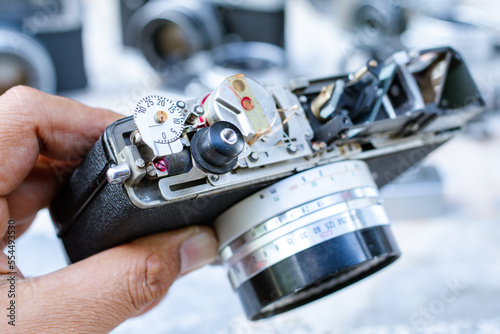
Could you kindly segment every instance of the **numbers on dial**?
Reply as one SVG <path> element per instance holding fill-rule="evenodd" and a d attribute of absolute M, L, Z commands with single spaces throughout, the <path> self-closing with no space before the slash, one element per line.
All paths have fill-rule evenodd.
<path fill-rule="evenodd" d="M 162 144 L 168 144 L 174 142 L 181 136 L 184 129 L 184 116 L 181 108 L 177 107 L 174 101 L 159 95 L 150 95 L 140 100 L 136 106 L 134 112 L 134 119 L 137 129 L 140 133 L 145 143 L 150 146 L 154 146 L 155 143 Z"/>

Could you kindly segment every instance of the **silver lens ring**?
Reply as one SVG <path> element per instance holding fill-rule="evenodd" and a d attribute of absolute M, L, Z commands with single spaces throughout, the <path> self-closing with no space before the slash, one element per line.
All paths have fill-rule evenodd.
<path fill-rule="evenodd" d="M 256 226 L 235 240 L 229 245 L 222 249 L 221 254 L 222 259 L 226 261 L 242 246 L 268 233 L 273 231 L 286 224 L 290 223 L 313 213 L 332 206 L 340 212 L 347 211 L 349 206 L 347 201 L 357 199 L 373 197 L 378 198 L 379 194 L 378 189 L 371 187 L 362 187 L 330 195 L 305 204 L 284 213 L 261 224 Z"/>
<path fill-rule="evenodd" d="M 279 230 L 276 236 L 268 235 L 268 240 L 258 239 L 239 251 L 227 261 L 229 278 L 235 289 L 252 277 L 282 260 L 291 256 L 296 253 L 347 233 L 359 230 L 364 228 L 389 224 L 389 220 L 382 206 L 377 203 L 378 199 L 371 199 L 365 203 L 366 207 L 355 209 L 350 209 L 351 203 L 356 201 L 349 201 L 326 208 L 314 214 L 308 215 Z M 313 207 L 318 205 L 321 200 L 308 203 Z"/>
<path fill-rule="evenodd" d="M 221 244 L 219 255 L 228 272 L 229 279 L 240 297 L 248 317 L 255 320 L 283 312 L 311 301 L 349 285 L 389 264 L 399 256 L 399 251 L 390 231 L 388 218 L 380 202 L 378 191 L 366 163 L 359 161 L 344 161 L 310 169 L 280 181 L 254 194 L 227 210 L 216 220 L 215 225 Z"/>

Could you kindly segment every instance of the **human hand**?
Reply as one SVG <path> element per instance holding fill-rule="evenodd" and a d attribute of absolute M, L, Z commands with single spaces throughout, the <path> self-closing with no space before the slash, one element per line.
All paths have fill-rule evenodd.
<path fill-rule="evenodd" d="M 217 243 L 212 230 L 206 227 L 190 227 L 180 230 L 157 234 L 138 239 L 130 243 L 110 249 L 48 275 L 32 278 L 24 278 L 18 269 L 9 268 L 7 255 L 0 252 L 0 292 L 1 308 L 5 314 L 0 317 L 0 332 L 39 333 L 106 333 L 127 319 L 145 312 L 160 302 L 175 279 L 181 275 L 213 261 L 217 251 Z M 88 107 L 69 99 L 48 95 L 27 87 L 15 87 L 0 97 L 0 233 L 2 250 L 8 245 L 8 220 L 15 221 L 16 238 L 26 231 L 39 210 L 47 206 L 60 188 L 63 181 L 80 162 L 106 127 L 121 116 L 110 111 Z M 8 297 L 10 286 L 8 272 L 17 271 L 15 279 L 15 327 L 8 324 L 7 310 L 12 300 Z"/>

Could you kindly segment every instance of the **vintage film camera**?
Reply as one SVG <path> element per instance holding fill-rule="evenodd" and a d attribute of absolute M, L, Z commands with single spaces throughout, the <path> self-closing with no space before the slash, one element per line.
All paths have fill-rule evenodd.
<path fill-rule="evenodd" d="M 84 88 L 87 83 L 83 58 L 81 10 L 79 1 L 68 0 L 18 1 L 0 0 L 0 94 L 13 86 L 22 84 L 30 86 L 49 93 L 65 90 Z"/>
<path fill-rule="evenodd" d="M 188 0 L 180 2 L 172 0 L 120 0 L 123 38 L 124 44 L 139 49 L 152 67 L 164 75 L 166 81 L 172 85 L 181 85 L 183 80 L 188 80 L 200 74 L 207 67 L 218 72 L 235 68 L 246 73 L 268 73 L 270 68 L 283 68 L 285 64 L 284 43 L 285 35 L 285 0 L 264 1 L 260 0 L 242 1 L 238 2 L 222 0 Z M 222 80 L 218 78 L 216 85 Z"/>
<path fill-rule="evenodd" d="M 209 224 L 214 226 L 220 241 L 220 260 L 227 267 L 230 280 L 250 319 L 259 319 L 289 310 L 340 289 L 377 271 L 397 259 L 400 253 L 391 233 L 388 219 L 380 201 L 377 188 L 387 183 L 461 131 L 467 121 L 482 110 L 484 103 L 473 80 L 461 58 L 454 50 L 443 47 L 410 55 L 400 51 L 381 63 L 372 60 L 356 73 L 317 80 L 296 80 L 288 86 L 263 86 L 253 79 L 240 75 L 229 77 L 211 93 L 189 101 L 174 100 L 160 95 L 152 95 L 141 99 L 135 108 L 134 115 L 111 124 L 50 206 L 53 219 L 71 261 L 78 261 L 104 250 L 141 236 L 194 224 Z"/>

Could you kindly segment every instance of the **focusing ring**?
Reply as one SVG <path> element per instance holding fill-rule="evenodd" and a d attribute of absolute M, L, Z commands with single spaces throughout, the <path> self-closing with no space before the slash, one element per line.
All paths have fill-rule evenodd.
<path fill-rule="evenodd" d="M 227 210 L 216 221 L 215 225 L 221 244 L 219 254 L 222 261 L 227 268 L 230 281 L 239 295 L 248 317 L 253 320 L 277 314 L 314 300 L 351 284 L 384 267 L 399 257 L 399 250 L 392 236 L 389 226 L 389 220 L 380 202 L 379 194 L 367 165 L 361 161 L 344 161 L 311 169 L 294 175 L 256 193 Z"/>

